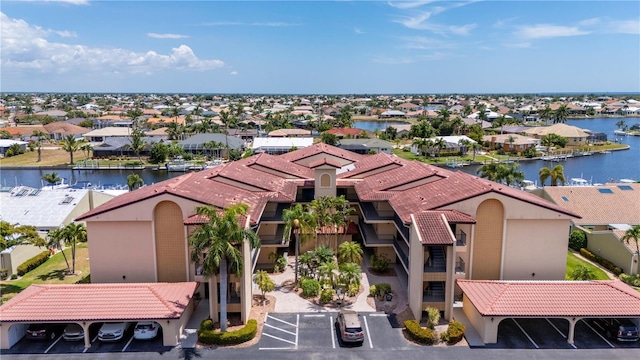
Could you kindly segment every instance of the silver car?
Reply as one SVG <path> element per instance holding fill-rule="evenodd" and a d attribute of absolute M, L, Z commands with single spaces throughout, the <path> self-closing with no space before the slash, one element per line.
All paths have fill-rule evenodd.
<path fill-rule="evenodd" d="M 98 340 L 105 342 L 112 342 L 121 340 L 124 336 L 126 331 L 130 328 L 131 323 L 127 322 L 122 322 L 120 323 L 104 323 L 100 329 L 98 335 Z"/>
<path fill-rule="evenodd" d="M 84 329 L 80 325 L 75 323 L 71 323 L 66 326 L 63 332 L 63 339 L 67 341 L 79 341 L 84 339 Z"/>
<path fill-rule="evenodd" d="M 336 321 L 339 328 L 341 338 L 343 342 L 351 342 L 360 343 L 364 342 L 364 332 L 361 325 L 357 312 L 352 310 L 343 310 L 338 313 Z"/>

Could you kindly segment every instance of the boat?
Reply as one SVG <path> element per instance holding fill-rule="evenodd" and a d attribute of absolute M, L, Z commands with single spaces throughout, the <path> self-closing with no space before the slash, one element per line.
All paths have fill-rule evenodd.
<path fill-rule="evenodd" d="M 70 187 L 70 186 L 69 182 L 68 184 L 65 178 L 62 178 L 61 180 L 53 184 L 44 184 L 44 180 L 42 185 L 41 190 L 51 190 L 66 189 Z"/>
<path fill-rule="evenodd" d="M 191 170 L 194 166 L 194 164 L 186 161 L 182 156 L 178 156 L 173 160 L 167 163 L 166 164 L 166 168 L 168 172 L 185 172 Z"/>
<path fill-rule="evenodd" d="M 591 185 L 588 180 L 581 178 L 571 178 L 569 183 L 568 186 L 591 186 Z"/>
<path fill-rule="evenodd" d="M 617 135 L 625 136 L 629 135 L 626 131 L 618 129 L 619 130 L 614 130 L 614 134 Z"/>
<path fill-rule="evenodd" d="M 623 178 L 624 179 L 620 179 L 619 182 L 620 183 L 628 184 L 632 183 L 636 183 L 637 182 L 636 180 Z"/>

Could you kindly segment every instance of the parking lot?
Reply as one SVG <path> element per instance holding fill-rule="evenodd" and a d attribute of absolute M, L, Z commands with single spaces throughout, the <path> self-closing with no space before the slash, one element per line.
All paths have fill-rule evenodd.
<path fill-rule="evenodd" d="M 509 318 L 500 322 L 498 332 L 498 342 L 494 344 L 489 344 L 485 347 L 492 348 L 529 349 L 602 349 L 625 348 L 640 348 L 640 342 L 619 342 L 614 339 L 609 339 L 604 336 L 604 330 L 592 319 L 583 319 L 576 322 L 573 346 L 567 343 L 567 337 L 569 329 L 568 321 L 563 319 L 549 318 Z"/>
<path fill-rule="evenodd" d="M 329 312 L 327 313 L 271 313 L 267 315 L 258 346 L 260 350 L 294 350 L 333 349 L 341 347 L 350 347 L 354 345 L 342 343 L 338 330 L 335 325 L 337 312 Z M 402 333 L 402 329 L 393 327 L 387 315 L 383 313 L 360 313 L 359 317 L 365 334 L 365 339 L 361 346 L 357 345 L 359 349 L 371 350 L 382 349 L 403 349 L 409 346 Z"/>
<path fill-rule="evenodd" d="M 36 341 L 23 338 L 9 350 L 2 350 L 2 354 L 50 354 L 85 353 L 89 354 L 94 353 L 127 352 L 148 352 L 163 353 L 171 350 L 172 347 L 163 346 L 162 335 L 160 332 L 155 339 L 149 340 L 139 340 L 133 339 L 133 326 L 130 327 L 122 340 L 114 342 L 102 342 L 97 339 L 97 334 L 101 324 L 93 324 L 90 329 L 91 341 L 91 348 L 86 349 L 84 346 L 84 341 L 65 341 L 62 337 L 61 332 L 54 340 Z"/>

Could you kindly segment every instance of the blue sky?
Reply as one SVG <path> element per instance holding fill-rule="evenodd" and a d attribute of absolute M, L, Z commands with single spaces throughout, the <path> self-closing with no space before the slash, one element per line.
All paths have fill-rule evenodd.
<path fill-rule="evenodd" d="M 636 1 L 301 1 L 106 1 L 76 0 L 54 1 L 3 1 L 0 10 L 1 41 L 0 88 L 3 92 L 130 92 L 363 94 L 386 93 L 525 93 L 548 92 L 640 92 L 640 2 Z"/>

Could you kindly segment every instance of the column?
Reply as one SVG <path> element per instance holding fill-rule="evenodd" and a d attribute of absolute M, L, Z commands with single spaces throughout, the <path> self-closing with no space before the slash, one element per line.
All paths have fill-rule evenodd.
<path fill-rule="evenodd" d="M 91 347 L 91 341 L 89 328 L 90 328 L 91 323 L 87 324 L 85 323 L 87 322 L 83 322 L 81 325 L 83 329 L 84 333 L 84 344 L 87 349 Z"/>
<path fill-rule="evenodd" d="M 572 345 L 574 344 L 575 325 L 579 319 L 575 318 L 570 318 L 572 319 L 567 318 L 567 319 L 569 322 L 569 330 L 567 338 L 567 342 Z"/>

